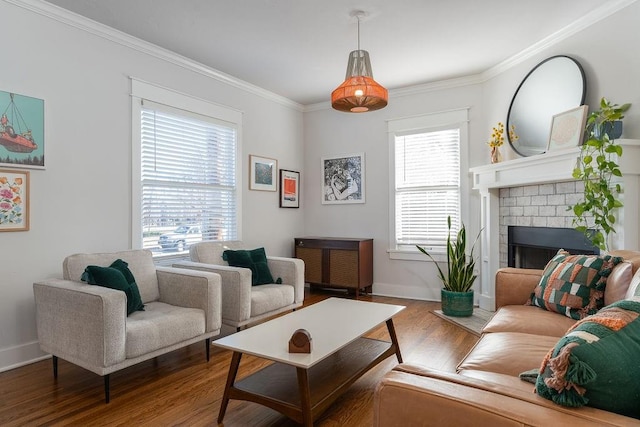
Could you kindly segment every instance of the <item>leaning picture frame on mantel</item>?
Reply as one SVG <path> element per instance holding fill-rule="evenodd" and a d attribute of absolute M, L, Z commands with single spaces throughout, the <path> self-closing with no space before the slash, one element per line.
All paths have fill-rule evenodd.
<path fill-rule="evenodd" d="M 583 141 L 588 110 L 588 105 L 583 105 L 558 114 L 552 117 L 550 133 L 548 142 L 546 152 L 562 150 L 571 148 L 582 145 Z"/>
<path fill-rule="evenodd" d="M 356 153 L 339 156 L 325 157 L 321 158 L 322 186 L 322 204 L 334 204 L 365 203 L 365 160 L 364 153 Z"/>

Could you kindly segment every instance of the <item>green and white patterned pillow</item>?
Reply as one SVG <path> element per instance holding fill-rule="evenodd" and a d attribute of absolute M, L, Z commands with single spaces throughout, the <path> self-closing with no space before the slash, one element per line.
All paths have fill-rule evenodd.
<path fill-rule="evenodd" d="M 621 300 L 602 309 L 596 314 L 577 322 L 558 342 L 543 360 L 536 383 L 536 392 L 541 396 L 563 406 L 578 407 L 585 405 L 640 419 L 640 327 L 640 302 L 631 300 Z"/>
<path fill-rule="evenodd" d="M 620 257 L 589 255 L 572 255 L 561 249 L 549 262 L 546 266 L 540 281 L 532 294 L 528 304 L 540 307 L 547 310 L 557 312 L 578 320 L 595 313 L 604 306 L 604 291 L 606 284 L 606 280 L 614 266 L 623 261 Z"/>

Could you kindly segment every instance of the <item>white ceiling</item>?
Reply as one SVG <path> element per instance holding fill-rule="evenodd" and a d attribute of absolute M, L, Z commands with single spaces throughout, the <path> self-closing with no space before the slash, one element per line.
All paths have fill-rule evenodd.
<path fill-rule="evenodd" d="M 626 3 L 621 0 L 290 0 L 96 0 L 47 0 L 54 4 L 159 46 L 304 105 L 327 101 L 331 91 L 344 80 L 349 51 L 357 49 L 357 24 L 350 12 L 361 9 L 367 13 L 360 25 L 361 48 L 369 51 L 375 80 L 389 89 L 478 74 L 497 65 L 590 14 L 606 13 L 613 3 Z"/>

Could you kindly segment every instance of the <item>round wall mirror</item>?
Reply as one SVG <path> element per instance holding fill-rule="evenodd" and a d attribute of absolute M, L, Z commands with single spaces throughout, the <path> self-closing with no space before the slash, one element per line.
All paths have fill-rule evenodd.
<path fill-rule="evenodd" d="M 537 65 L 529 72 L 517 89 L 512 99 L 507 118 L 507 131 L 513 129 L 517 138 L 513 139 L 508 131 L 507 137 L 512 148 L 521 156 L 528 156 L 545 153 L 547 145 L 553 116 L 584 104 L 586 93 L 586 81 L 584 71 L 580 64 L 574 59 L 563 55 L 549 57 Z"/>

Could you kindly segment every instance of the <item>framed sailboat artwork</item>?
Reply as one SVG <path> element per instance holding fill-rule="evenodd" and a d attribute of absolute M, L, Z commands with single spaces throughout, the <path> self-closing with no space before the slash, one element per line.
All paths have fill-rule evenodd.
<path fill-rule="evenodd" d="M 44 169 L 45 165 L 44 118 L 44 100 L 10 92 L 0 91 L 0 166 L 8 166 L 26 168 Z"/>

